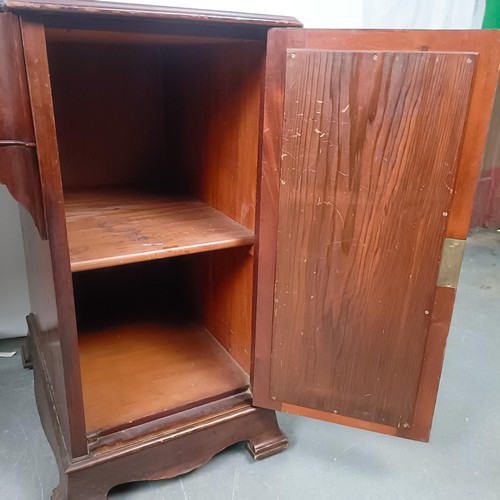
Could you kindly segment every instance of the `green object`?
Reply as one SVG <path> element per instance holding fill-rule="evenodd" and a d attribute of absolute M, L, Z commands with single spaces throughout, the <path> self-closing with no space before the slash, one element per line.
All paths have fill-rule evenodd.
<path fill-rule="evenodd" d="M 486 2 L 485 13 L 482 26 L 483 29 L 491 29 L 500 28 L 500 0 L 487 0 Z"/>

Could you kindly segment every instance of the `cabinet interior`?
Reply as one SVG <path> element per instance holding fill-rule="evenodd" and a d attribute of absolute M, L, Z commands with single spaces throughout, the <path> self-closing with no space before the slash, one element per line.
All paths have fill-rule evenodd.
<path fill-rule="evenodd" d="M 47 46 L 62 179 L 80 351 L 80 360 L 87 434 L 108 433 L 248 389 L 250 366 L 252 318 L 253 265 L 261 80 L 264 47 L 262 42 L 188 37 L 153 37 L 53 29 L 47 30 Z"/>

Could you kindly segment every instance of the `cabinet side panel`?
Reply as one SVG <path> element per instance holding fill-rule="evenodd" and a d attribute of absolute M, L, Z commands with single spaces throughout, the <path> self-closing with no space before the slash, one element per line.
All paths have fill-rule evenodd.
<path fill-rule="evenodd" d="M 26 81 L 21 39 L 18 19 L 15 15 L 8 13 L 0 13 L 0 137 L 0 148 L 3 142 L 14 141 L 20 144 L 34 144 L 34 138 L 30 107 Z"/>
<path fill-rule="evenodd" d="M 474 55 L 445 53 L 351 52 L 289 50 L 287 58 L 275 289 L 275 315 L 273 333 L 270 394 L 272 399 L 399 428 L 411 427 L 433 305 L 440 255 L 450 206 L 474 68 Z"/>
<path fill-rule="evenodd" d="M 255 230 L 256 194 L 262 73 L 265 46 L 260 41 L 250 43 L 218 44 L 185 48 L 178 69 L 183 87 L 178 118 L 172 125 L 181 127 L 182 154 L 180 162 L 187 174 L 187 188 L 190 193 L 250 229 Z M 202 312 L 205 325 L 246 371 L 250 372 L 251 356 L 253 273 L 253 255 L 248 247 L 229 251 L 211 253 L 205 258 L 200 273 Z"/>
<path fill-rule="evenodd" d="M 21 25 L 25 60 L 37 151 L 43 202 L 46 216 L 48 239 L 48 245 L 40 245 L 36 241 L 28 243 L 38 247 L 45 277 L 40 282 L 38 290 L 32 290 L 39 285 L 35 283 L 30 284 L 30 295 L 43 293 L 45 286 L 53 296 L 48 313 L 47 322 L 43 321 L 38 326 L 41 330 L 40 335 L 44 335 L 44 330 L 49 329 L 44 342 L 48 344 L 48 352 L 57 359 L 52 369 L 54 370 L 52 384 L 57 407 L 66 408 L 68 421 L 67 427 L 63 428 L 69 455 L 75 457 L 86 455 L 87 449 L 78 350 L 72 283 L 65 220 L 63 197 L 49 73 L 44 26 L 38 23 L 23 19 Z M 52 277 L 52 284 L 47 276 L 50 272 Z M 49 259 L 51 270 L 47 268 Z M 40 305 L 40 313 L 45 312 Z M 35 317 L 39 324 L 41 319 Z"/>
<path fill-rule="evenodd" d="M 32 220 L 25 209 L 21 207 L 20 212 L 26 264 L 30 302 L 30 308 L 36 324 L 36 331 L 30 331 L 32 349 L 38 350 L 38 355 L 43 361 L 43 366 L 47 372 L 46 376 L 52 386 L 51 391 L 65 443 L 68 447 L 69 424 L 63 364 L 58 328 L 58 321 L 56 300 L 52 270 L 52 264 L 50 248 L 48 240 L 42 240 Z"/>

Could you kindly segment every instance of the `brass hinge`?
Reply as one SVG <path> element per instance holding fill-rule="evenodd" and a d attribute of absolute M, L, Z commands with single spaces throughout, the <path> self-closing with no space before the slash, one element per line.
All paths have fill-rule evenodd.
<path fill-rule="evenodd" d="M 452 288 L 457 288 L 464 252 L 465 244 L 465 240 L 446 238 L 443 244 L 439 272 L 437 282 L 437 286 L 440 286 Z"/>

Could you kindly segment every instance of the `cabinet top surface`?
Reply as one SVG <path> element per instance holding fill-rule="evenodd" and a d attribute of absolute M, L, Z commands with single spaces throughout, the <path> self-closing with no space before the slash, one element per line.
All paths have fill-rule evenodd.
<path fill-rule="evenodd" d="M 269 27 L 299 27 L 303 26 L 298 20 L 292 17 L 247 13 L 243 13 L 209 10 L 202 10 L 153 5 L 89 0 L 0 0 L 0 10 L 19 12 L 33 12 L 49 14 L 105 16 L 154 18 L 184 22 L 223 23 L 264 26 Z"/>

